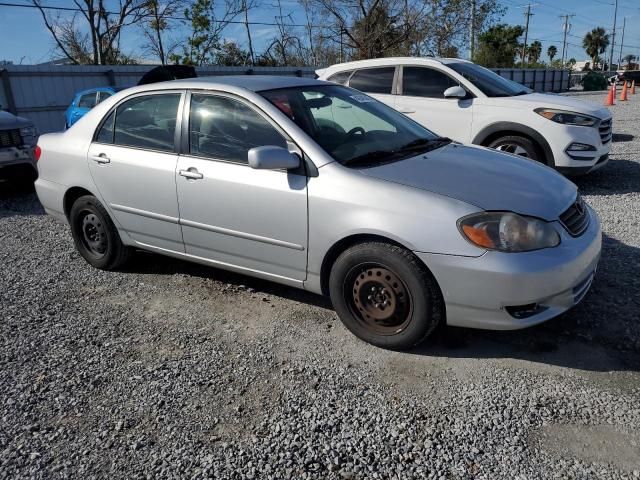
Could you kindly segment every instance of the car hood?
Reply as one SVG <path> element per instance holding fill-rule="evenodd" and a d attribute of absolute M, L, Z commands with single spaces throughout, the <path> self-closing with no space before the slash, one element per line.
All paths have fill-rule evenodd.
<path fill-rule="evenodd" d="M 509 211 L 553 221 L 575 200 L 577 188 L 574 184 L 555 171 L 534 161 L 480 147 L 451 144 L 437 150 L 399 161 L 359 170 L 366 175 L 451 197 L 489 211 Z"/>
<path fill-rule="evenodd" d="M 0 111 L 0 130 L 14 129 L 19 128 L 30 126 L 32 125 L 32 122 L 24 118 L 16 116 L 8 112 L 4 111 Z"/>
<path fill-rule="evenodd" d="M 537 93 L 532 93 L 528 94 L 511 97 L 503 97 L 495 98 L 502 106 L 506 103 L 511 104 L 517 108 L 552 108 L 566 110 L 578 113 L 582 113 L 594 116 L 602 119 L 611 117 L 609 110 L 601 106 L 574 98 L 561 95 Z M 529 104 L 526 107 L 523 103 Z"/>

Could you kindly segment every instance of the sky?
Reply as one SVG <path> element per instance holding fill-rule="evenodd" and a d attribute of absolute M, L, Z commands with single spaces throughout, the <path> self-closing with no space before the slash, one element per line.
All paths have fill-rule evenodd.
<path fill-rule="evenodd" d="M 574 58 L 579 61 L 588 59 L 581 45 L 585 33 L 597 26 L 604 26 L 609 33 L 613 29 L 614 0 L 531 0 L 531 12 L 528 43 L 538 39 L 543 45 L 543 59 L 547 60 L 546 51 L 551 44 L 558 48 L 558 59 L 562 50 L 563 20 L 560 16 L 567 14 L 571 15 L 566 58 Z M 0 60 L 10 60 L 17 64 L 38 64 L 56 57 L 52 39 L 36 9 L 5 6 L 1 3 L 29 3 L 25 0 L 0 0 Z M 626 17 L 623 57 L 628 54 L 640 56 L 640 0 L 618 0 L 617 25 L 614 60 L 619 56 L 623 22 Z M 506 11 L 500 22 L 524 25 L 527 0 L 499 0 Z M 275 27 L 253 25 L 251 29 L 254 46 L 257 51 L 262 50 L 276 33 Z M 141 54 L 133 52 L 141 42 L 141 36 L 137 28 L 130 28 L 123 34 L 122 45 L 125 53 Z M 284 14 L 291 13 L 291 18 L 297 23 L 305 23 L 304 12 L 295 0 L 282 0 Z M 224 37 L 235 40 L 244 47 L 247 43 L 243 25 L 232 25 L 225 30 Z M 251 11 L 250 21 L 273 22 L 276 9 L 269 7 Z M 43 0 L 44 5 L 73 7 L 72 0 Z M 276 0 L 260 0 L 266 5 Z"/>

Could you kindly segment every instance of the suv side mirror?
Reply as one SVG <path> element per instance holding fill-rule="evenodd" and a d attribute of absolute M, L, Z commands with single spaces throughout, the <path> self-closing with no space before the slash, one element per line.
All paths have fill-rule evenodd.
<path fill-rule="evenodd" d="M 447 98 L 456 98 L 461 99 L 466 97 L 467 93 L 465 89 L 460 86 L 453 86 L 451 87 L 450 87 L 444 91 L 444 97 Z"/>
<path fill-rule="evenodd" d="M 300 165 L 300 158 L 295 154 L 282 147 L 276 146 L 261 146 L 252 148 L 248 152 L 248 162 L 251 168 L 256 169 L 262 169 L 273 170 L 284 169 L 286 170 L 298 168 Z"/>

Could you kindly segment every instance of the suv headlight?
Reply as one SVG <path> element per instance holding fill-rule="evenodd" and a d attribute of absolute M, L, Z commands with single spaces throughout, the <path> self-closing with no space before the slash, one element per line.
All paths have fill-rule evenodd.
<path fill-rule="evenodd" d="M 522 252 L 554 247 L 560 243 L 560 236 L 550 223 L 536 218 L 519 215 L 511 212 L 482 212 L 461 218 L 458 222 L 458 227 L 463 236 L 472 243 L 483 248 L 505 252 Z"/>
<path fill-rule="evenodd" d="M 23 138 L 26 137 L 33 137 L 37 136 L 37 129 L 33 126 L 26 126 L 28 127 L 24 127 L 20 128 L 20 134 Z"/>
<path fill-rule="evenodd" d="M 553 109 L 540 108 L 533 110 L 538 114 L 557 123 L 569 125 L 584 126 L 594 126 L 599 120 L 598 118 L 574 112 Z"/>

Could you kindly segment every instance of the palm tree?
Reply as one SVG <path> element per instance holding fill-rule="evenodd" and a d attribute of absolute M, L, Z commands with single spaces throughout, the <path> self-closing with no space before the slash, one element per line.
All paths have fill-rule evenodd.
<path fill-rule="evenodd" d="M 539 41 L 535 40 L 528 48 L 528 54 L 529 62 L 532 63 L 537 63 L 539 60 L 540 56 L 542 52 L 542 45 Z"/>
<path fill-rule="evenodd" d="M 553 62 L 553 58 L 556 56 L 557 52 L 557 47 L 554 46 L 554 45 L 550 45 L 547 51 L 547 54 L 550 60 L 550 64 L 551 63 Z"/>
<path fill-rule="evenodd" d="M 587 54 L 591 57 L 593 69 L 595 69 L 597 57 L 605 52 L 606 49 L 609 44 L 609 36 L 603 27 L 598 27 L 586 34 L 583 40 L 583 46 Z"/>
<path fill-rule="evenodd" d="M 623 59 L 626 62 L 627 66 L 627 70 L 630 70 L 631 68 L 631 64 L 636 60 L 636 56 L 635 55 L 627 54 L 629 55 L 625 55 Z"/>

